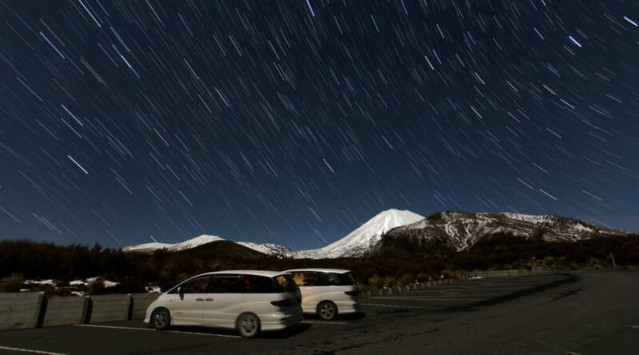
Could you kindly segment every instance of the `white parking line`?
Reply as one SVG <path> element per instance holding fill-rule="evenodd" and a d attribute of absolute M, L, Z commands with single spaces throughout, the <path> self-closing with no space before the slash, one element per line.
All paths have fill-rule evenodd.
<path fill-rule="evenodd" d="M 36 354 L 55 355 L 66 355 L 68 354 L 51 352 L 37 350 L 22 348 L 8 347 L 4 346 L 0 346 L 0 350 L 4 350 L 20 352 L 32 353 Z"/>
<path fill-rule="evenodd" d="M 74 326 L 80 327 L 99 328 L 114 329 L 125 330 L 148 331 L 156 331 L 155 329 L 151 328 L 128 327 L 118 326 L 99 325 L 91 324 L 75 324 Z M 207 333 L 193 332 L 173 330 L 166 330 L 161 333 L 169 333 L 184 334 L 206 336 L 224 337 L 231 338 L 240 338 L 240 335 L 233 335 L 217 334 Z"/>
<path fill-rule="evenodd" d="M 409 306 L 397 305 L 383 304 L 365 303 L 361 303 L 361 305 L 370 306 L 384 307 L 395 308 L 400 308 L 419 309 L 423 309 L 426 307 L 414 306 Z"/>
<path fill-rule="evenodd" d="M 345 325 L 352 324 L 347 322 L 331 321 L 322 321 L 308 320 L 304 320 L 300 322 L 303 324 L 320 324 L 339 325 Z"/>
<path fill-rule="evenodd" d="M 402 301 L 408 300 L 411 301 L 420 301 L 424 302 L 435 301 L 455 301 L 466 302 L 481 301 L 486 299 L 484 298 L 463 298 L 459 297 L 457 298 L 435 298 L 415 297 L 375 297 L 375 299 L 395 300 Z"/>
<path fill-rule="evenodd" d="M 149 328 L 130 327 L 118 326 L 99 325 L 93 324 L 74 324 L 74 326 L 78 327 L 99 328 L 113 329 L 128 330 L 152 331 L 155 329 Z"/>

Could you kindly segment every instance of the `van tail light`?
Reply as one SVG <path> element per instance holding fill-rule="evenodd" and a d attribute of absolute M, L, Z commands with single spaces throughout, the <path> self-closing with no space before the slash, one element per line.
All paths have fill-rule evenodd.
<path fill-rule="evenodd" d="M 350 296 L 354 296 L 354 297 L 359 295 L 359 291 L 357 290 L 353 290 L 355 291 L 346 291 L 345 294 Z"/>
<path fill-rule="evenodd" d="M 271 301 L 271 304 L 277 307 L 288 307 L 292 304 L 291 303 L 290 299 L 284 299 L 286 300 Z"/>

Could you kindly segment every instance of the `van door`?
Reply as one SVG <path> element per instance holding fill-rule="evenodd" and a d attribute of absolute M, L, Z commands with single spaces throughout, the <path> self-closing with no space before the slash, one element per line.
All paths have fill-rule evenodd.
<path fill-rule="evenodd" d="M 187 281 L 171 292 L 171 303 L 170 310 L 174 325 L 202 325 L 202 314 L 204 307 L 204 296 L 210 280 L 210 276 L 202 276 Z"/>
<path fill-rule="evenodd" d="M 203 326 L 218 327 L 234 329 L 236 320 L 241 311 L 243 300 L 243 280 L 242 275 L 236 274 L 226 274 L 222 275 L 213 275 L 206 294 L 204 296 Z"/>

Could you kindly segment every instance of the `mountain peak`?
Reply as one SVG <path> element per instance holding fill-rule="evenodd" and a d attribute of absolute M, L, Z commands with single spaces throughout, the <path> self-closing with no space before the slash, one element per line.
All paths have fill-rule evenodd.
<path fill-rule="evenodd" d="M 314 259 L 348 257 L 361 257 L 371 252 L 380 243 L 382 235 L 393 228 L 410 224 L 418 221 L 424 219 L 424 217 L 413 212 L 406 210 L 389 209 L 381 212 L 343 238 L 322 248 L 310 250 L 298 251 L 292 255 L 296 258 L 310 258 Z"/>

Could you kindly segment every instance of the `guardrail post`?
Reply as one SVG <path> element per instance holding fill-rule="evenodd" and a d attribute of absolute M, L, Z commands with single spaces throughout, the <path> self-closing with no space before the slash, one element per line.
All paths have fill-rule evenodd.
<path fill-rule="evenodd" d="M 42 318 L 43 320 L 44 315 L 43 308 L 44 292 L 38 292 L 38 294 L 34 311 L 33 322 L 33 328 L 37 328 L 41 323 Z"/>
<path fill-rule="evenodd" d="M 34 327 L 37 328 L 41 328 L 43 323 L 46 312 L 47 306 L 47 299 L 48 298 L 44 297 L 44 292 L 39 292 L 39 295 L 36 304 L 35 316 L 35 320 Z"/>
<path fill-rule="evenodd" d="M 89 324 L 91 316 L 92 306 L 91 296 L 85 296 L 84 303 L 82 309 L 81 320 L 80 324 Z"/>
<path fill-rule="evenodd" d="M 132 318 L 133 306 L 133 299 L 132 294 L 127 294 L 128 299 L 127 304 L 127 315 L 126 319 L 129 320 L 133 319 Z"/>

